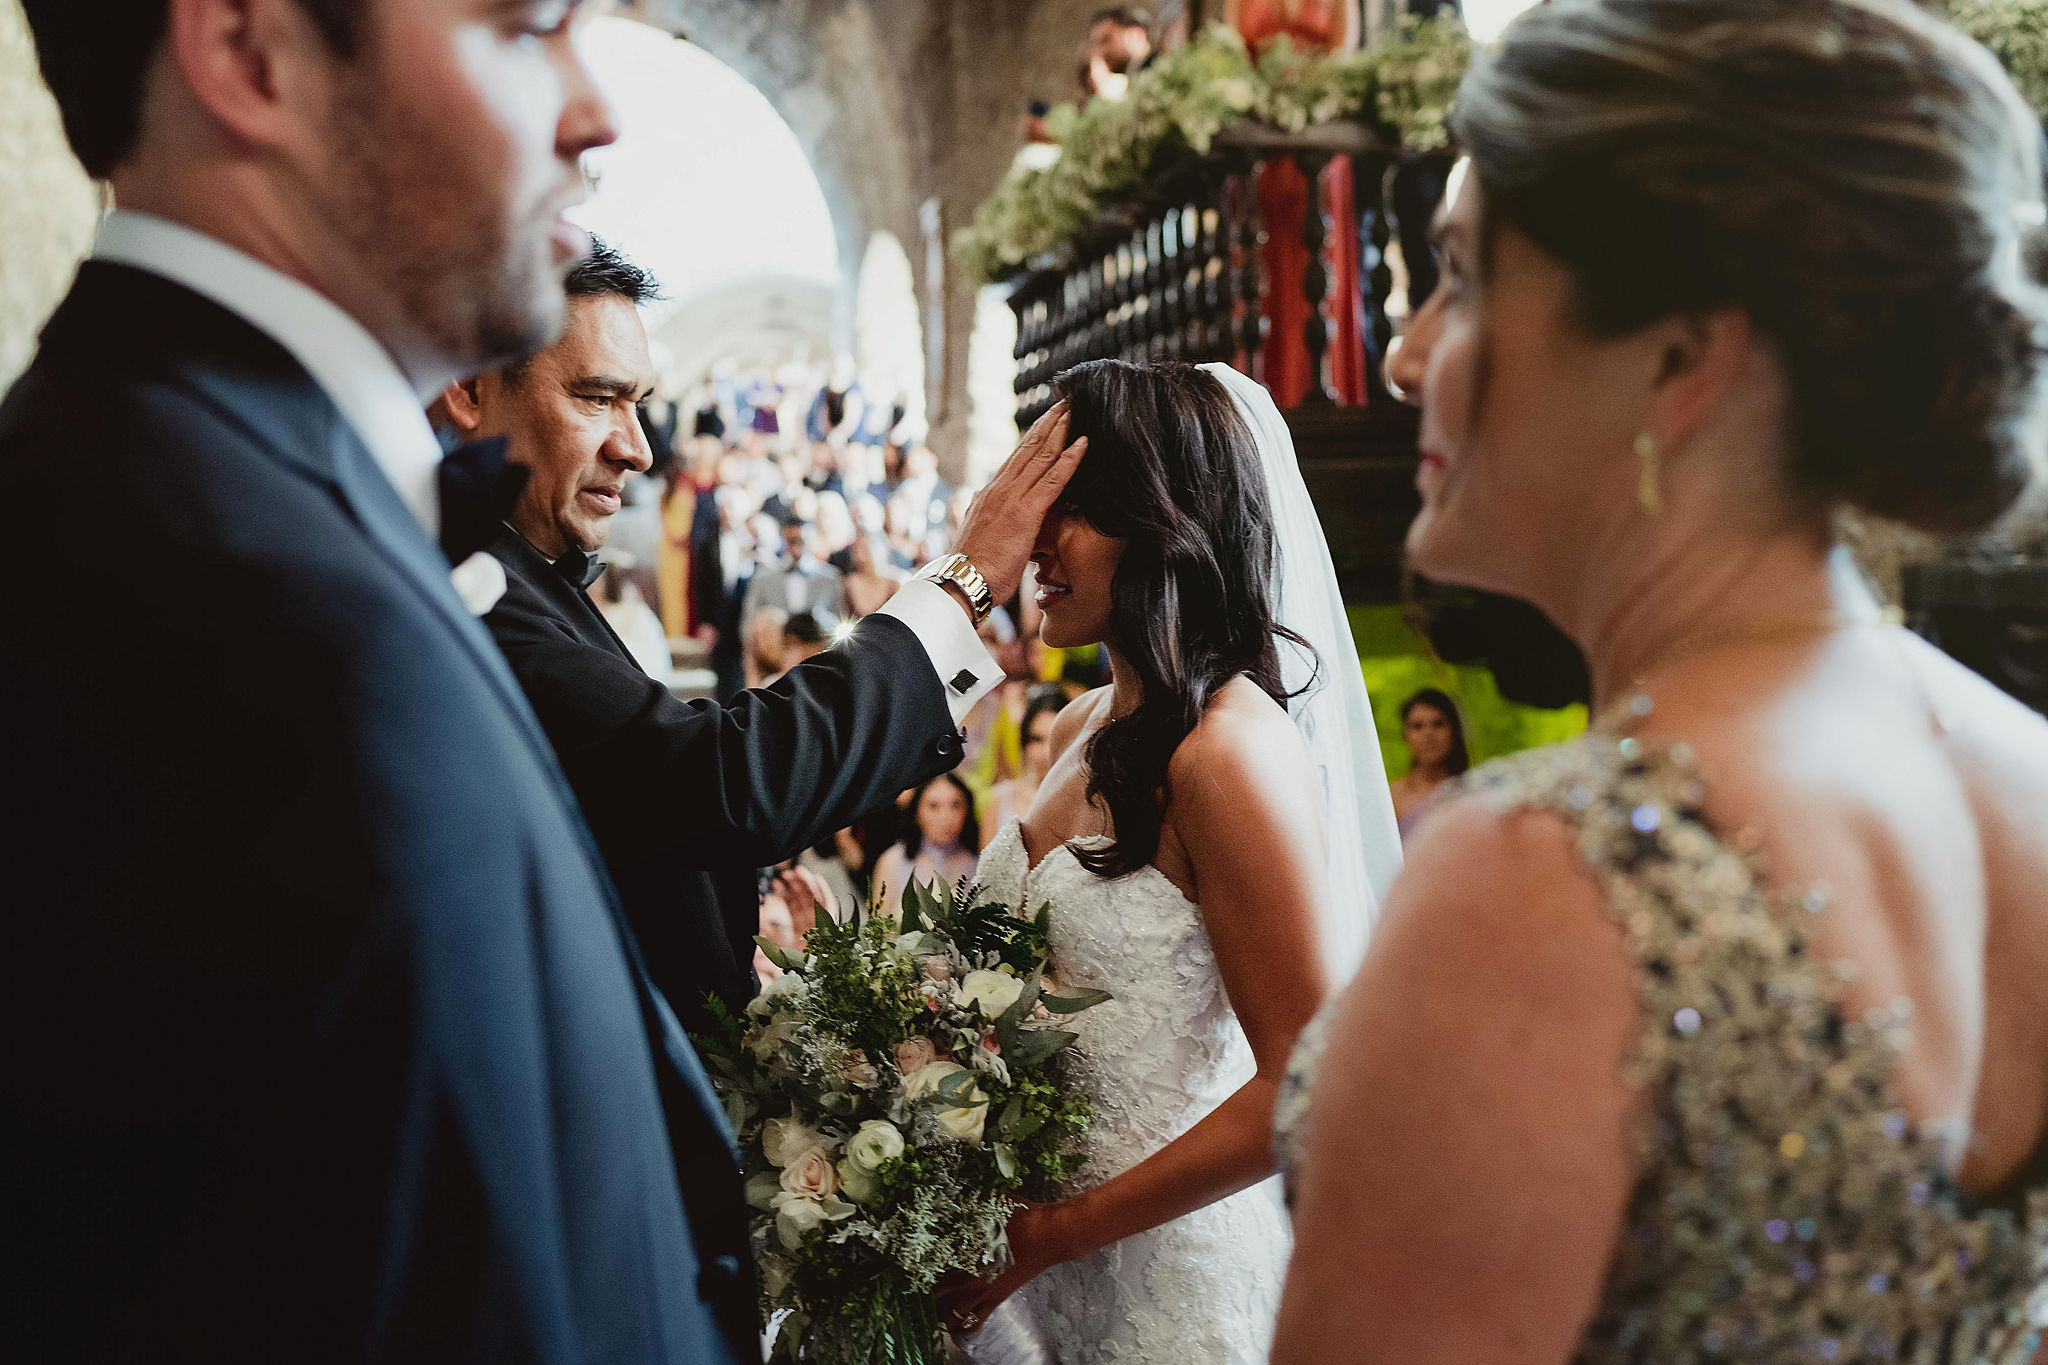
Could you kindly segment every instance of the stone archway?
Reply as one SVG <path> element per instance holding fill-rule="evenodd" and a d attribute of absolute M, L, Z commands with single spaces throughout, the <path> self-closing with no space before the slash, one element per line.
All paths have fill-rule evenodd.
<path fill-rule="evenodd" d="M 839 247 L 842 281 L 835 307 L 834 328 L 838 343 L 851 344 L 858 273 L 868 241 L 876 231 L 889 231 L 905 241 L 915 241 L 914 192 L 909 130 L 916 124 L 896 80 L 897 67 L 874 12 L 865 5 L 819 0 L 764 5 L 755 0 L 641 0 L 620 6 L 619 12 L 683 35 L 741 75 L 765 95 L 788 124 L 808 156 L 827 201 Z"/>

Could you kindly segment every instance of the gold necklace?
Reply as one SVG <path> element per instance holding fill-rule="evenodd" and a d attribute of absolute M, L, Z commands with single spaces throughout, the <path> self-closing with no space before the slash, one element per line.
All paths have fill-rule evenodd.
<path fill-rule="evenodd" d="M 1622 728 L 1646 718 L 1655 707 L 1646 689 L 1650 678 L 1676 664 L 1733 645 L 1763 645 L 1823 636 L 1859 625 L 1898 625 L 1897 609 L 1887 608 L 1876 621 L 1836 610 L 1772 622 L 1734 626 L 1684 637 L 1654 656 L 1634 672 L 1624 694 L 1600 710 L 1593 723 L 1593 729 L 1608 730 Z"/>

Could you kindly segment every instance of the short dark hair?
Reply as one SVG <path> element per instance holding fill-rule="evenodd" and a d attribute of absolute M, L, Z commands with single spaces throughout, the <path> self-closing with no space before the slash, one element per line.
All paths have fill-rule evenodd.
<path fill-rule="evenodd" d="M 145 78 L 166 30 L 168 0 L 119 0 L 114 4 L 88 5 L 76 0 L 23 0 L 43 77 L 56 99 L 71 148 L 90 175 L 104 180 L 133 150 L 140 134 L 140 109 Z M 314 21 L 337 57 L 354 57 L 368 0 L 296 0 Z"/>
<path fill-rule="evenodd" d="M 1119 28 L 1150 28 L 1150 17 L 1146 11 L 1134 7 L 1118 5 L 1101 8 L 1096 11 L 1089 24 L 1090 29 L 1105 21 L 1114 22 Z"/>
<path fill-rule="evenodd" d="M 593 235 L 590 254 L 572 267 L 564 278 L 565 293 L 571 298 L 614 295 L 625 298 L 637 306 L 663 298 L 661 286 L 651 272 L 633 262 L 614 246 Z"/>
<path fill-rule="evenodd" d="M 615 247 L 592 235 L 590 254 L 574 265 L 564 277 L 564 292 L 569 299 L 620 296 L 637 306 L 662 298 L 660 285 L 652 273 L 632 261 Z M 515 387 L 523 381 L 532 357 L 528 356 L 501 369 L 500 376 L 504 383 Z"/>
<path fill-rule="evenodd" d="M 824 644 L 826 637 L 823 628 L 814 614 L 809 611 L 802 611 L 790 615 L 784 624 L 783 633 L 785 640 L 794 641 L 805 646 Z"/>

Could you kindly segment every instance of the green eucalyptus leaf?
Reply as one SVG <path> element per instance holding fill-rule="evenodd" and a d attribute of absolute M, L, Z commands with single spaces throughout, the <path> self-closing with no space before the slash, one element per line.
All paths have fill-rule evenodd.
<path fill-rule="evenodd" d="M 961 1071 L 948 1076 L 939 1082 L 935 1090 L 938 1097 L 958 1107 L 966 1106 L 977 1081 L 977 1074 L 971 1071 Z"/>
<path fill-rule="evenodd" d="M 1016 1179 L 1021 1171 L 1021 1164 L 1014 1148 L 1006 1142 L 993 1143 L 992 1149 L 998 1169 L 1005 1179 Z"/>
<path fill-rule="evenodd" d="M 1056 1015 L 1071 1016 L 1105 1002 L 1113 998 L 1109 992 L 1088 988 L 1074 988 L 1043 996 L 1043 1001 L 1049 1011 Z"/>
<path fill-rule="evenodd" d="M 771 963 L 785 971 L 803 972 L 803 959 L 792 955 L 779 946 L 763 936 L 755 935 L 754 941 Z"/>
<path fill-rule="evenodd" d="M 1015 1131 L 1006 1135 L 1013 1143 L 1021 1143 L 1027 1140 L 1044 1126 L 1047 1116 L 1043 1111 L 1034 1109 L 1024 1112 L 1015 1125 Z"/>
<path fill-rule="evenodd" d="M 1020 1135 L 1018 1130 L 1024 1116 L 1023 1109 L 1023 1100 L 1021 1096 L 1013 1096 L 1002 1109 L 996 1121 L 996 1129 L 999 1136 L 1007 1140 L 1016 1140 Z"/>
<path fill-rule="evenodd" d="M 1006 1057 L 1013 1074 L 1019 1069 L 1040 1065 L 1076 1041 L 1078 1036 L 1072 1032 L 1050 1029 L 1020 1031 L 1014 1048 Z"/>
<path fill-rule="evenodd" d="M 903 933 L 919 932 L 923 927 L 924 922 L 918 901 L 906 891 L 903 901 L 900 926 Z"/>

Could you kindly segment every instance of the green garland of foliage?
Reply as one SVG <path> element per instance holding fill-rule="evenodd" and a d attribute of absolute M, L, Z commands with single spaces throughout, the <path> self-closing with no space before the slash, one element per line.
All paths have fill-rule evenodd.
<path fill-rule="evenodd" d="M 1047 169 L 1015 169 L 975 214 L 973 225 L 955 236 L 954 253 L 962 269 L 979 282 L 999 278 L 1081 233 L 1102 209 L 1152 181 L 1174 156 L 1207 154 L 1218 132 L 1251 121 L 1291 133 L 1338 120 L 1353 120 L 1390 131 L 1408 149 L 1431 150 L 1446 145 L 1448 108 L 1470 57 L 1470 42 L 1456 19 L 1422 21 L 1405 20 L 1394 42 L 1381 50 L 1335 55 L 1299 51 L 1284 37 L 1255 57 L 1235 31 L 1219 23 L 1135 76 L 1124 101 L 1091 100 L 1084 108 L 1061 104 L 1047 118 L 1062 155 Z"/>
<path fill-rule="evenodd" d="M 1048 168 L 1013 170 L 954 240 L 955 260 L 977 282 L 999 278 L 1054 250 L 1092 225 L 1099 213 L 1151 181 L 1179 154 L 1206 154 L 1219 131 L 1249 121 L 1289 132 L 1340 120 L 1354 120 L 1389 131 L 1409 150 L 1433 150 L 1446 145 L 1448 111 L 1471 54 L 1471 44 L 1457 19 L 1408 20 L 1385 49 L 1338 55 L 1301 52 L 1283 38 L 1254 58 L 1236 32 L 1219 23 L 1134 77 L 1125 100 L 1057 106 L 1048 117 L 1062 156 Z M 1999 58 L 2032 108 L 2048 117 L 2048 0 L 1949 0 L 1952 21 Z"/>

